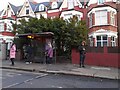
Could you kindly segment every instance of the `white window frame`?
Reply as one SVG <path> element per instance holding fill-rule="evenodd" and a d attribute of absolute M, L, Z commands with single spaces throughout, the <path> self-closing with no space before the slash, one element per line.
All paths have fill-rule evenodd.
<path fill-rule="evenodd" d="M 104 42 L 107 42 L 107 47 L 108 45 L 108 35 L 98 35 L 97 34 L 96 39 L 96 44 L 98 47 L 98 42 L 102 43 L 100 45 L 100 47 L 106 46 L 104 44 Z M 106 36 L 107 38 L 107 40 L 103 40 L 103 37 Z M 97 40 L 97 35 L 98 36 L 100 36 L 100 40 Z"/>
<path fill-rule="evenodd" d="M 98 5 L 101 4 L 102 4 L 106 1 L 104 0 L 98 0 Z"/>
<path fill-rule="evenodd" d="M 89 20 L 89 27 L 92 27 L 93 23 L 91 22 L 93 21 L 92 18 L 93 20 L 92 13 L 90 13 L 89 17 L 90 15 Z"/>
<path fill-rule="evenodd" d="M 108 23 L 107 14 L 107 10 L 98 10 L 100 11 L 96 11 L 95 14 L 95 25 L 107 25 Z M 103 20 L 104 20 L 104 21 L 103 22 Z"/>
<path fill-rule="evenodd" d="M 45 10 L 45 6 L 43 4 L 39 6 L 39 11 L 44 11 Z"/>
<path fill-rule="evenodd" d="M 74 0 L 68 0 L 68 9 L 73 9 L 74 7 Z"/>
<path fill-rule="evenodd" d="M 52 9 L 54 9 L 58 7 L 58 6 L 57 2 L 53 2 L 52 5 Z"/>
<path fill-rule="evenodd" d="M 4 23 L 0 23 L 0 32 L 3 32 L 4 30 Z"/>
<path fill-rule="evenodd" d="M 64 20 L 68 20 L 73 17 L 72 13 L 67 13 L 69 14 L 64 14 Z"/>
<path fill-rule="evenodd" d="M 8 13 L 8 17 L 11 17 L 11 12 L 9 4 L 7 9 Z"/>
<path fill-rule="evenodd" d="M 26 8 L 26 15 L 29 14 L 30 12 L 28 5 Z M 27 12 L 28 9 L 28 13 Z"/>
<path fill-rule="evenodd" d="M 116 40 L 115 36 L 111 36 L 111 45 L 112 47 L 116 46 Z"/>
<path fill-rule="evenodd" d="M 94 43 L 92 35 L 90 38 L 89 36 L 90 45 L 91 47 L 94 46 Z"/>
<path fill-rule="evenodd" d="M 79 14 L 75 15 L 77 16 L 79 22 L 81 19 L 81 15 Z"/>
<path fill-rule="evenodd" d="M 110 21 L 111 25 L 115 25 L 115 15 L 113 11 L 111 11 L 110 14 Z"/>

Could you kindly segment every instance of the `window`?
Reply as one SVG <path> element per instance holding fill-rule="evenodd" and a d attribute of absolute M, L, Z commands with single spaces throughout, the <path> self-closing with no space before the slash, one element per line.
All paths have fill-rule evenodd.
<path fill-rule="evenodd" d="M 73 9 L 74 8 L 74 4 L 73 0 L 68 0 L 68 9 Z"/>
<path fill-rule="evenodd" d="M 93 43 L 94 45 L 93 37 L 92 36 L 89 38 L 90 46 L 94 46 Z"/>
<path fill-rule="evenodd" d="M 81 20 L 81 16 L 79 14 L 77 16 L 79 22 Z"/>
<path fill-rule="evenodd" d="M 115 17 L 114 12 L 110 12 L 110 19 L 111 25 L 115 25 Z"/>
<path fill-rule="evenodd" d="M 11 24 L 7 23 L 7 28 L 6 26 L 7 29 L 5 30 L 11 32 L 13 29 Z"/>
<path fill-rule="evenodd" d="M 104 0 L 98 0 L 98 4 L 103 4 L 104 2 Z"/>
<path fill-rule="evenodd" d="M 0 32 L 4 31 L 4 23 L 0 23 Z"/>
<path fill-rule="evenodd" d="M 108 38 L 107 40 L 107 35 L 101 35 L 103 36 L 99 36 L 95 37 L 97 38 L 97 44 L 98 48 L 100 46 L 107 46 Z"/>
<path fill-rule="evenodd" d="M 54 9 L 58 7 L 57 4 L 57 2 L 53 2 L 52 5 L 52 9 Z"/>
<path fill-rule="evenodd" d="M 107 10 L 104 10 L 100 11 L 96 11 L 95 14 L 95 25 L 107 25 Z"/>
<path fill-rule="evenodd" d="M 115 36 L 111 36 L 111 46 L 114 46 L 112 47 L 116 46 L 115 40 Z"/>
<path fill-rule="evenodd" d="M 64 20 L 67 20 L 73 17 L 72 13 L 69 13 L 64 15 Z"/>
<path fill-rule="evenodd" d="M 29 14 L 29 7 L 26 7 L 26 14 Z"/>
<path fill-rule="evenodd" d="M 11 17 L 11 11 L 9 7 L 8 10 L 8 17 Z"/>
<path fill-rule="evenodd" d="M 89 27 L 92 27 L 92 14 L 91 12 L 89 19 Z"/>
<path fill-rule="evenodd" d="M 39 11 L 44 11 L 45 9 L 44 5 L 40 5 L 39 7 Z"/>

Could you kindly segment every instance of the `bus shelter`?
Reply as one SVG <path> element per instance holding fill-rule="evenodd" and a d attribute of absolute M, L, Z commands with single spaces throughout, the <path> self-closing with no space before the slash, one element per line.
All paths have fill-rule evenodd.
<path fill-rule="evenodd" d="M 46 58 L 45 55 L 45 50 L 48 43 L 50 43 L 52 45 L 53 51 L 53 57 L 52 61 L 55 62 L 56 62 L 56 53 L 55 55 L 56 52 L 55 47 L 54 34 L 51 32 L 44 32 L 40 33 L 36 33 L 32 34 L 30 33 L 24 34 L 20 34 L 16 35 L 16 37 L 23 40 L 20 44 L 21 44 L 21 47 L 23 47 L 26 43 L 26 45 L 30 44 L 32 46 L 33 54 L 32 61 L 34 62 L 45 63 Z M 22 58 L 24 59 L 23 56 Z M 20 48 L 22 49 L 24 48 Z"/>

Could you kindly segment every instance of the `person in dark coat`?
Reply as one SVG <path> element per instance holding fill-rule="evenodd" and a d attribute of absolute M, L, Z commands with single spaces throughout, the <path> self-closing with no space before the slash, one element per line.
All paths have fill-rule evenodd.
<path fill-rule="evenodd" d="M 32 47 L 30 44 L 26 47 L 27 56 L 25 57 L 27 57 L 26 62 L 26 64 L 28 64 L 32 63 L 32 56 L 33 52 Z"/>
<path fill-rule="evenodd" d="M 84 40 L 78 48 L 80 55 L 80 64 L 79 62 L 80 68 L 82 67 L 85 67 L 84 64 L 85 57 L 86 55 L 85 56 L 86 52 L 85 46 L 85 42 Z"/>

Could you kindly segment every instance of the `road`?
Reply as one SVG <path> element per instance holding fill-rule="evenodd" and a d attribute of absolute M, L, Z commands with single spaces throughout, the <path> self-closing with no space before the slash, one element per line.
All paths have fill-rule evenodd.
<path fill-rule="evenodd" d="M 103 79 L 97 78 L 88 77 L 80 76 L 65 75 L 53 74 L 37 73 L 21 71 L 11 70 L 5 69 L 7 70 L 2 70 L 2 87 L 5 88 L 118 88 L 118 81 L 116 80 Z"/>

